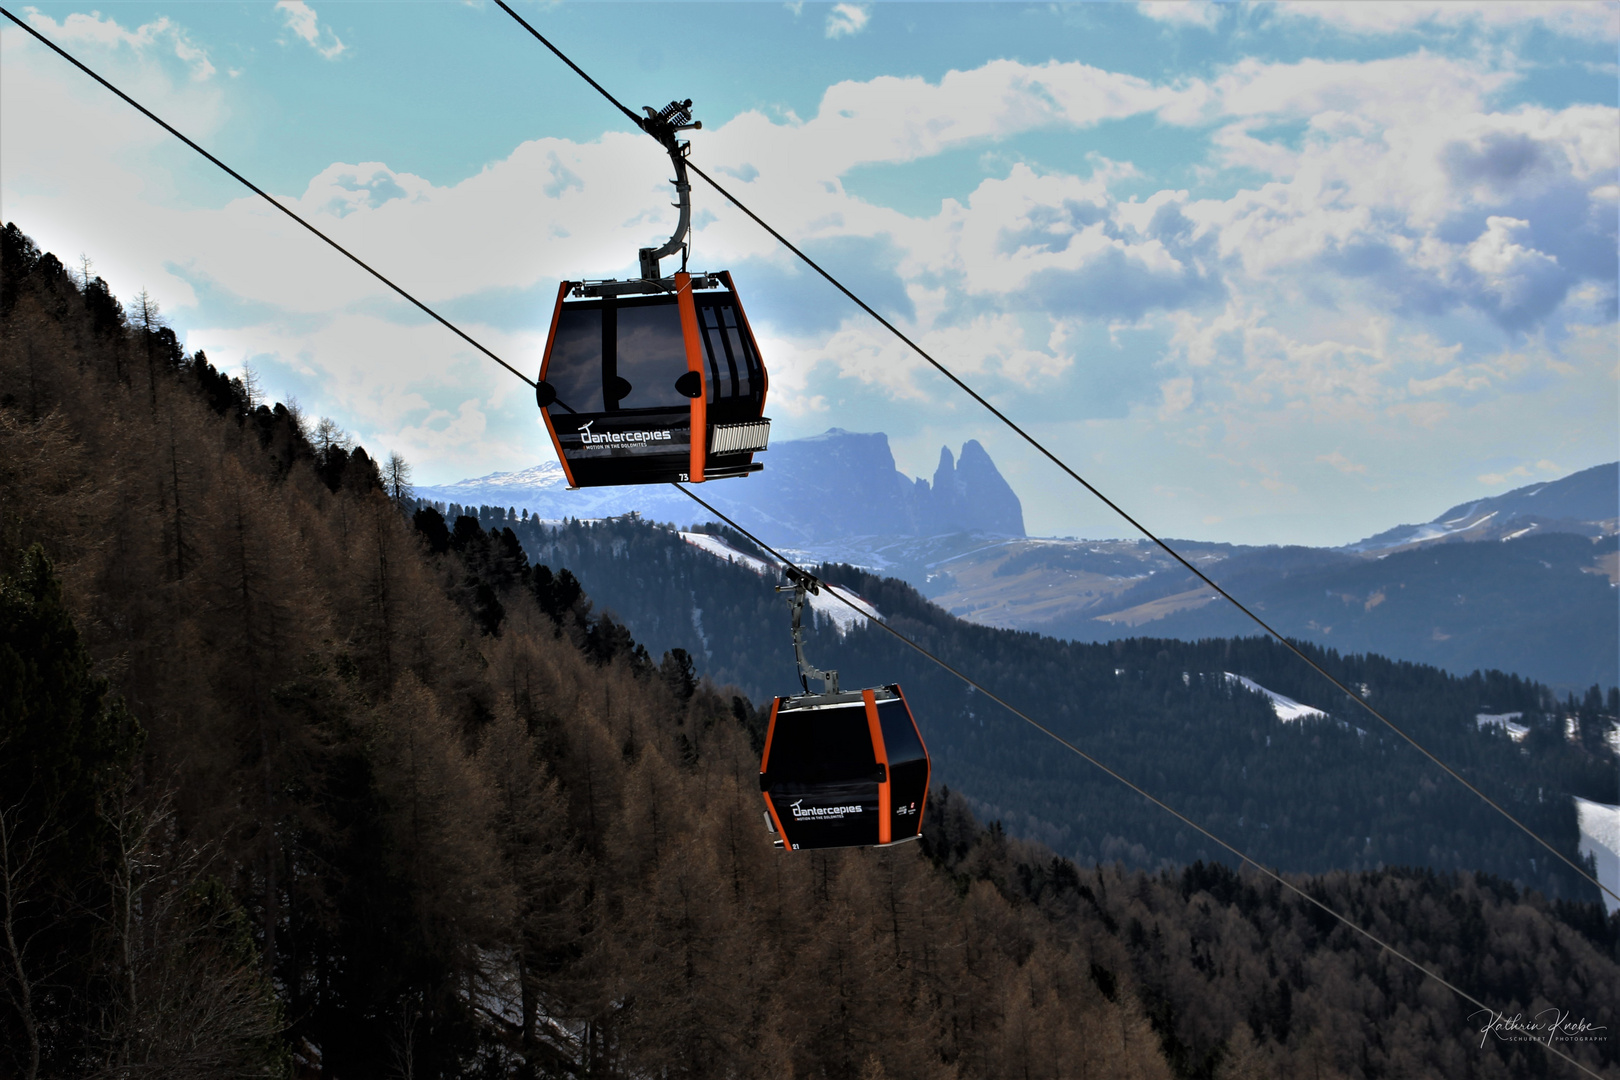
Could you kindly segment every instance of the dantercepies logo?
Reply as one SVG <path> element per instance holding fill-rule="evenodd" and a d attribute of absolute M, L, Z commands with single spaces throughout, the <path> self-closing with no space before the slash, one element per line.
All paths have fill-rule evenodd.
<path fill-rule="evenodd" d="M 851 813 L 858 814 L 864 812 L 860 804 L 842 806 L 802 808 L 800 804 L 803 800 L 795 800 L 790 807 L 792 813 L 795 818 L 841 818 L 846 814 Z"/>
<path fill-rule="evenodd" d="M 673 440 L 671 430 L 643 431 L 633 431 L 594 433 L 589 430 L 594 420 L 584 423 L 577 433 L 584 445 L 631 444 Z"/>

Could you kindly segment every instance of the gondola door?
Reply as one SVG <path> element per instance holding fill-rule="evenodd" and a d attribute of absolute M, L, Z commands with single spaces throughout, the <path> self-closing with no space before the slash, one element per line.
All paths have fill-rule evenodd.
<path fill-rule="evenodd" d="M 677 293 L 642 297 L 601 296 L 569 299 L 575 283 L 562 283 L 540 376 L 540 401 L 547 428 L 571 486 L 584 487 L 692 480 L 694 459 L 701 470 L 706 426 L 703 371 L 694 368 L 688 340 L 696 335 L 696 314 L 690 314 L 690 282 L 686 274 L 678 274 Z"/>

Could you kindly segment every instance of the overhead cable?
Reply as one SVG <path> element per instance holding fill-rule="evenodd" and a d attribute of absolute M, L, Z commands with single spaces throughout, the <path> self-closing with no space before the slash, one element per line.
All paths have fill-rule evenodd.
<path fill-rule="evenodd" d="M 1201 581 L 1340 691 L 1593 886 L 1620 902 L 1620 894 L 1607 886 L 1409 734 L 1287 638 L 1104 493 L 830 273 L 736 197 L 689 157 L 685 165 L 770 235 L 992 415 Z M 642 121 L 501 0 L 495 0 L 500 7 L 640 127 Z"/>
<path fill-rule="evenodd" d="M 497 5 L 607 100 L 622 112 L 639 128 L 645 131 L 645 127 L 640 117 L 597 82 L 502 0 L 495 0 Z"/>

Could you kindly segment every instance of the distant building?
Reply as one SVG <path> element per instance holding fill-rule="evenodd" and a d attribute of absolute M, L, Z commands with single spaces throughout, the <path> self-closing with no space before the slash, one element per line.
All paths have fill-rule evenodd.
<path fill-rule="evenodd" d="M 1592 855 L 1596 868 L 1596 878 L 1607 888 L 1620 893 L 1620 807 L 1589 801 L 1576 796 L 1575 801 L 1580 833 L 1579 851 L 1583 856 Z M 1611 914 L 1620 909 L 1620 902 L 1604 892 L 1603 899 L 1607 912 Z"/>

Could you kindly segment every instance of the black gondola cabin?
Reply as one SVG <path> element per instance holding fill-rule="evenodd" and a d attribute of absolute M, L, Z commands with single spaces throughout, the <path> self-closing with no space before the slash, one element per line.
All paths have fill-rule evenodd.
<path fill-rule="evenodd" d="M 855 692 L 808 694 L 774 700 L 761 765 L 760 783 L 766 806 L 767 821 L 788 850 L 852 846 L 883 846 L 916 839 L 920 834 L 930 775 L 928 753 L 898 684 Z"/>
<path fill-rule="evenodd" d="M 744 475 L 762 468 L 752 457 L 767 448 L 769 420 L 763 416 L 768 376 L 728 272 L 694 276 L 683 271 L 662 282 L 561 283 L 536 393 L 546 426 L 572 488 L 707 480 Z"/>

